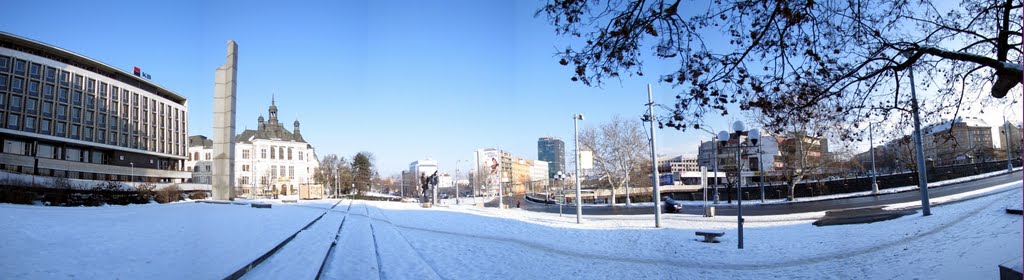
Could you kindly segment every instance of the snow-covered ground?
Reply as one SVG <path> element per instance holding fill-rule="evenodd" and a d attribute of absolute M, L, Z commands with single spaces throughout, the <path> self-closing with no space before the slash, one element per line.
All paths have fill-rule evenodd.
<path fill-rule="evenodd" d="M 933 207 L 931 216 L 912 215 L 878 223 L 819 227 L 810 224 L 824 213 L 748 217 L 744 229 L 745 249 L 737 249 L 736 217 L 664 216 L 663 228 L 653 228 L 653 216 L 586 216 L 582 224 L 575 224 L 575 216 L 459 205 L 425 209 L 414 203 L 344 200 L 337 208 L 328 210 L 337 200 L 301 201 L 296 204 L 275 204 L 272 209 L 255 209 L 248 206 L 195 203 L 159 204 L 99 207 L 48 207 L 0 204 L 0 279 L 98 278 L 187 279 L 223 278 L 269 250 L 316 218 L 324 216 L 245 277 L 259 279 L 310 279 L 325 262 L 323 278 L 444 279 L 516 278 L 683 279 L 705 278 L 754 279 L 990 279 L 998 277 L 998 264 L 1021 255 L 1023 217 L 1004 213 L 1006 207 L 1021 208 L 1024 194 L 1020 181 L 934 202 L 946 202 L 987 193 L 995 194 Z M 694 231 L 711 230 L 726 232 L 718 244 L 702 243 Z M 323 259 L 336 236 L 337 244 L 333 256 Z"/>
<path fill-rule="evenodd" d="M 193 203 L 154 204 L 95 207 L 56 207 L 0 204 L 0 279 L 44 279 L 65 278 L 88 279 L 220 279 L 230 274 L 273 247 L 323 213 L 334 202 L 328 201 L 316 201 L 293 205 L 276 205 L 271 209 L 259 209 L 244 205 Z"/>

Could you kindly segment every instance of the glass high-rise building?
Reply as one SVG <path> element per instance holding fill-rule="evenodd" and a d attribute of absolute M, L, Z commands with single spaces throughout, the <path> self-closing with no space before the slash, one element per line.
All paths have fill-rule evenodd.
<path fill-rule="evenodd" d="M 543 137 L 538 139 L 538 159 L 549 163 L 548 168 L 548 174 L 549 178 L 553 178 L 559 171 L 565 173 L 565 157 L 564 142 L 558 138 L 550 137 Z"/>

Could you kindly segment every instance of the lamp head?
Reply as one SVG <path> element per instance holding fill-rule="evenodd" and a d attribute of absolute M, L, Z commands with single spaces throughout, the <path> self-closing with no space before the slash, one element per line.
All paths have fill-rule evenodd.
<path fill-rule="evenodd" d="M 718 135 L 718 140 L 720 144 L 725 145 L 725 143 L 727 143 L 729 139 L 729 133 L 725 131 L 720 131 Z"/>
<path fill-rule="evenodd" d="M 732 126 L 733 130 L 736 132 L 741 132 L 745 130 L 745 126 L 743 122 L 741 121 L 735 121 Z"/>
<path fill-rule="evenodd" d="M 748 136 L 752 144 L 756 145 L 760 139 L 760 134 L 758 129 L 753 129 L 748 132 Z"/>

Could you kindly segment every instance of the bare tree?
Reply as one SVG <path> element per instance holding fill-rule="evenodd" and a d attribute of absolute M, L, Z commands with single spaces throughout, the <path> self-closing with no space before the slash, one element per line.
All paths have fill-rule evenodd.
<path fill-rule="evenodd" d="M 571 79 L 589 86 L 600 86 L 605 79 L 645 74 L 642 68 L 644 59 L 660 60 L 679 67 L 659 75 L 661 82 L 681 88 L 670 115 L 660 120 L 662 124 L 679 129 L 697 127 L 705 113 L 728 115 L 730 105 L 738 105 L 741 110 L 759 109 L 765 116 L 773 132 L 780 132 L 789 124 L 826 118 L 845 119 L 840 138 L 862 138 L 858 125 L 871 116 L 910 111 L 912 107 L 907 92 L 909 70 L 922 72 L 916 83 L 937 89 L 924 108 L 947 117 L 977 104 L 1000 100 L 1012 92 L 1011 99 L 1020 99 L 1022 71 L 1021 56 L 1021 0 L 962 0 L 959 6 L 932 0 L 907 1 L 889 0 L 758 1 L 730 0 L 694 3 L 675 0 L 633 1 L 551 0 L 535 14 L 545 16 L 558 34 L 578 39 L 557 54 L 559 63 L 573 68 Z M 981 98 L 981 92 L 987 92 L 992 98 Z M 652 52 L 641 51 L 646 45 Z"/>
<path fill-rule="evenodd" d="M 584 149 L 594 151 L 594 171 L 607 182 L 611 190 L 611 196 L 610 203 L 615 204 L 616 188 L 625 187 L 630 171 L 635 169 L 638 165 L 644 161 L 644 157 L 649 149 L 648 143 L 639 121 L 630 122 L 616 115 L 609 122 L 601 124 L 598 128 L 590 127 L 584 129 L 580 135 L 580 143 Z"/>
<path fill-rule="evenodd" d="M 819 136 L 822 135 L 814 131 L 817 129 L 809 129 L 805 124 L 798 124 L 790 127 L 784 140 L 779 144 L 779 148 L 782 153 L 782 161 L 784 166 L 782 172 L 788 187 L 788 199 L 793 201 L 795 186 L 801 182 L 809 175 L 816 174 L 820 174 L 830 165 L 834 162 L 822 147 L 827 147 L 827 143 L 822 142 L 828 140 Z"/>

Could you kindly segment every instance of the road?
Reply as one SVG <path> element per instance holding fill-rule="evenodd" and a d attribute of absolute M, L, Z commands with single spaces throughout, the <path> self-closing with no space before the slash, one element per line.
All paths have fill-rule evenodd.
<path fill-rule="evenodd" d="M 919 190 L 873 196 L 866 196 L 829 200 L 760 205 L 754 204 L 743 205 L 743 214 L 753 216 L 786 214 L 824 211 L 828 210 L 874 206 L 920 201 L 920 194 Z M 936 187 L 929 188 L 929 198 L 935 198 L 967 192 L 1005 183 L 1023 181 L 1021 170 L 1011 173 L 982 179 Z M 653 206 L 614 207 L 606 206 L 583 206 L 583 215 L 629 215 L 654 214 Z M 526 210 L 554 213 L 558 213 L 560 208 L 556 205 L 547 205 L 535 203 L 522 203 L 521 207 Z M 736 216 L 736 205 L 723 203 L 716 205 L 708 204 L 716 207 L 716 216 Z M 686 206 L 682 212 L 686 214 L 703 215 L 703 207 L 695 206 Z M 575 205 L 564 205 L 562 211 L 566 213 L 575 213 Z M 486 204 L 487 207 L 497 207 L 496 200 Z M 506 196 L 506 204 L 512 200 Z M 514 201 L 511 207 L 515 207 Z"/>

